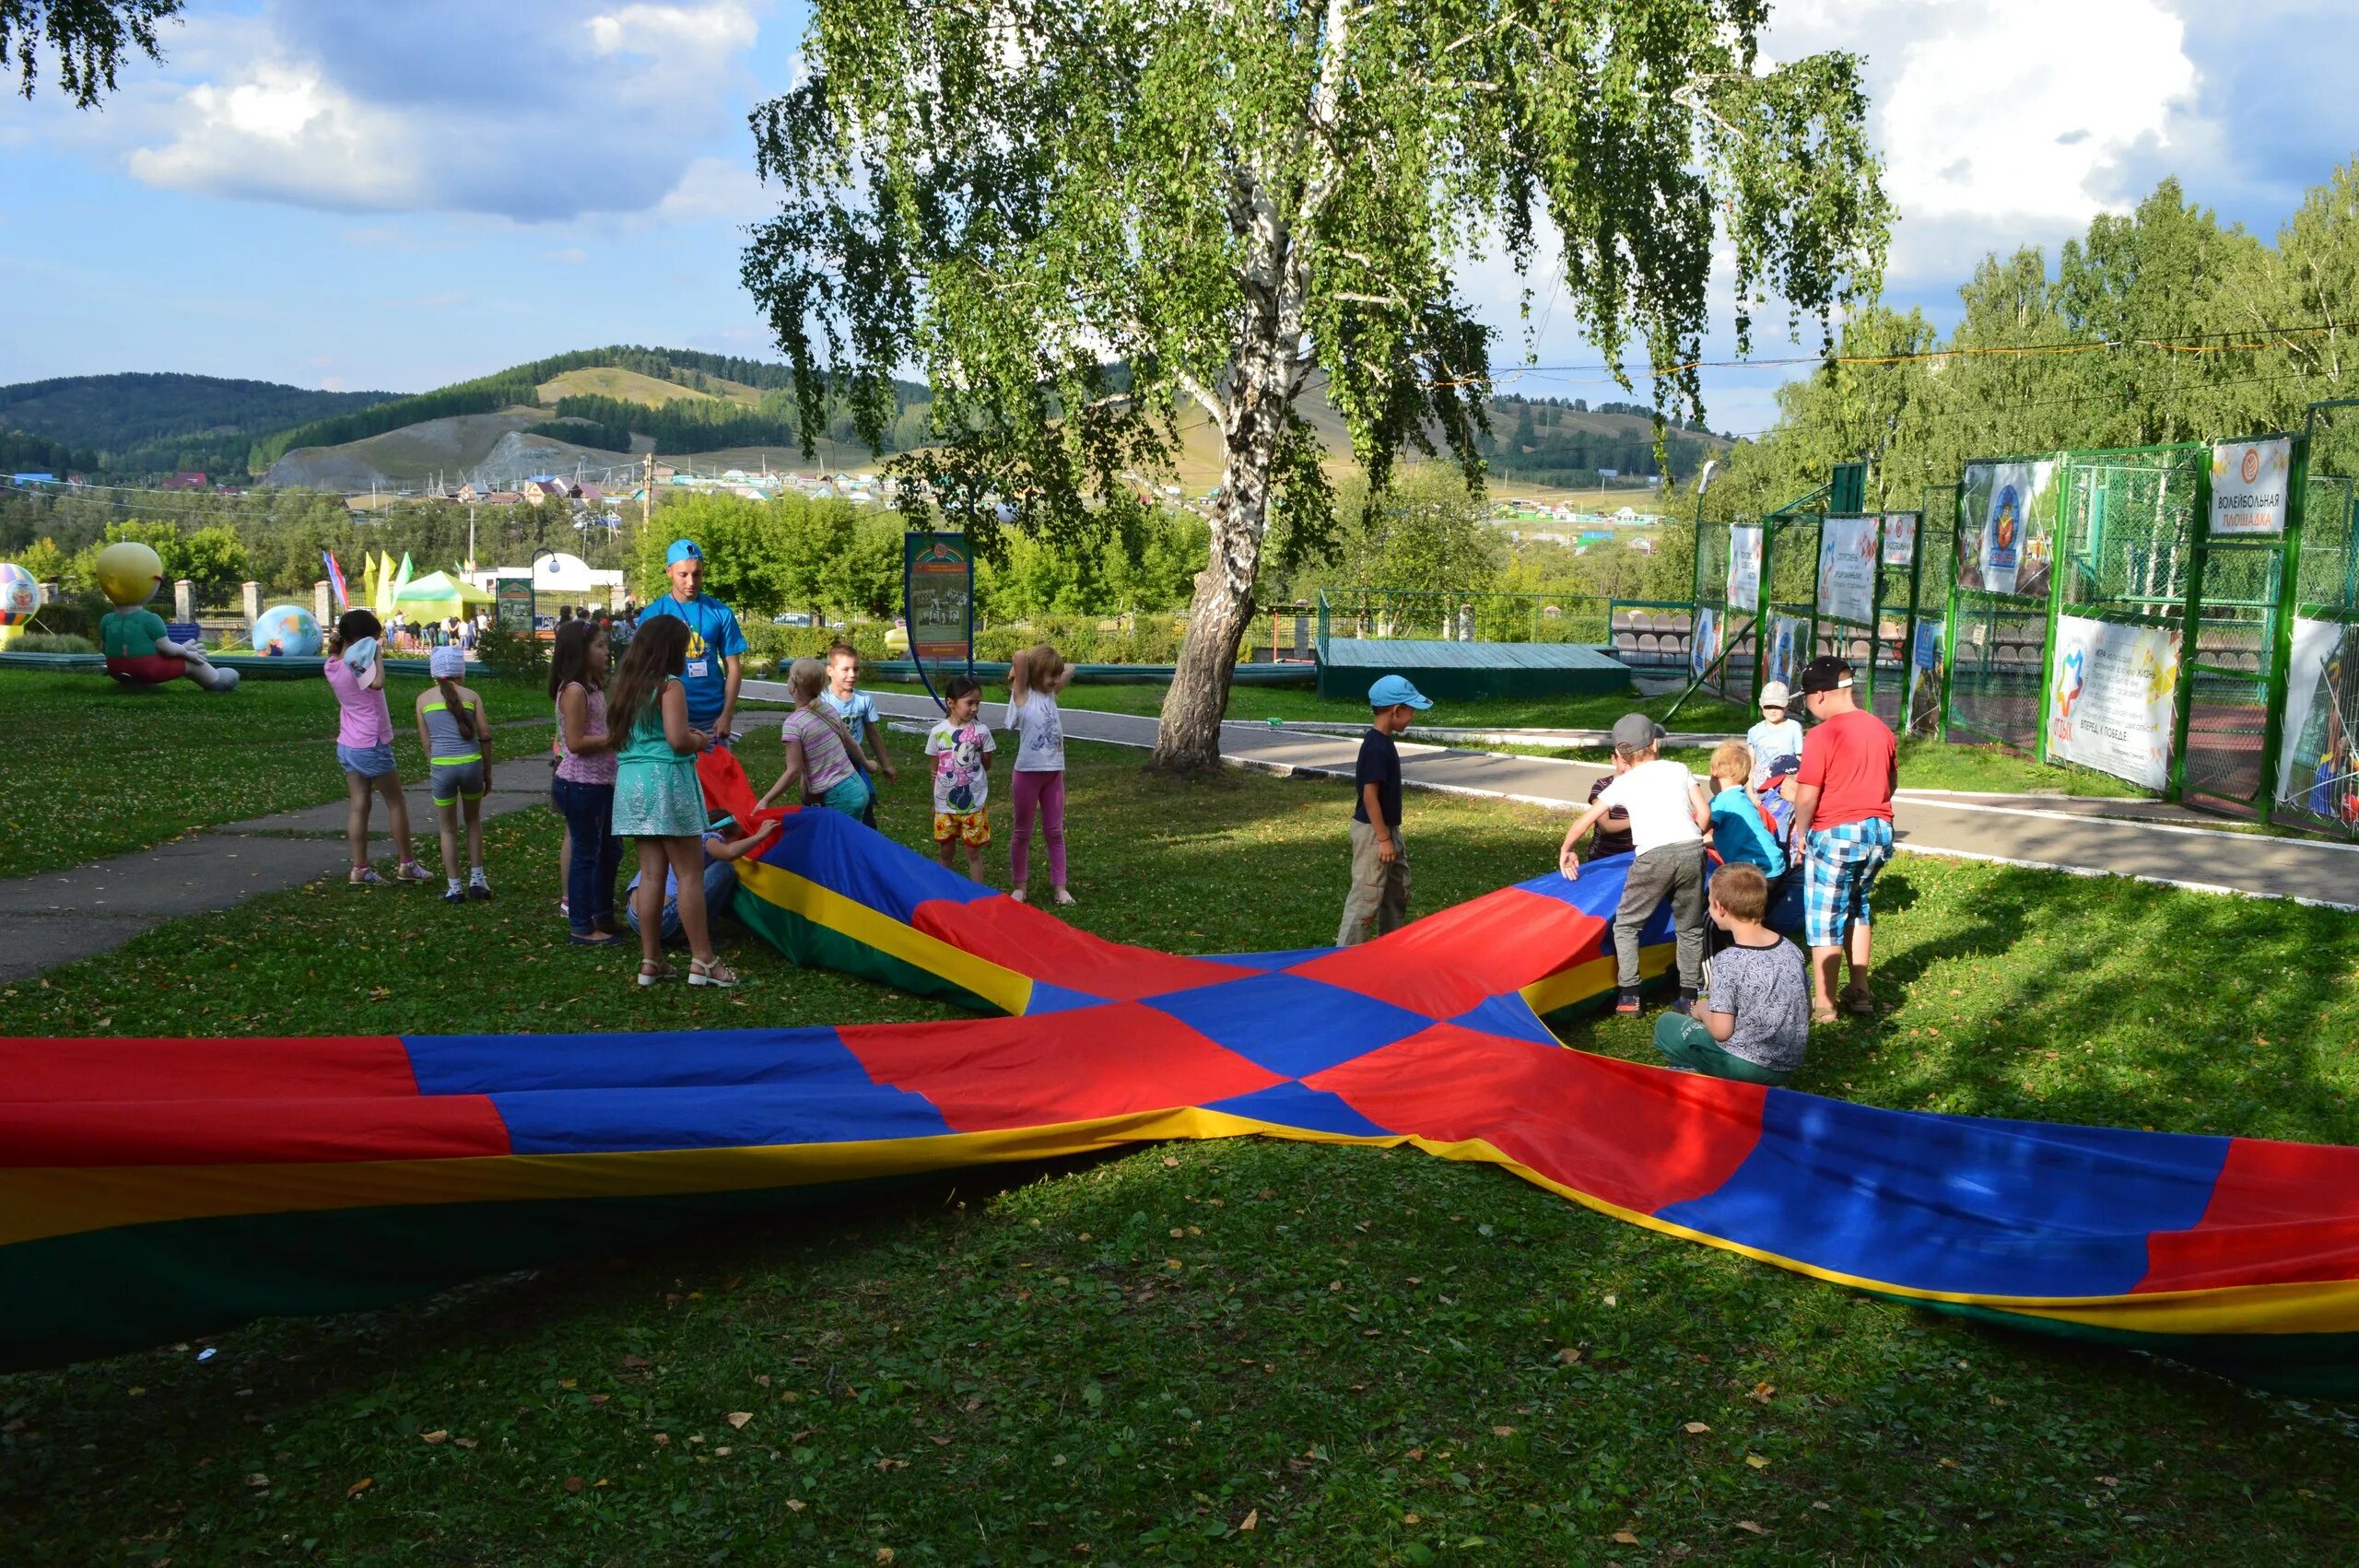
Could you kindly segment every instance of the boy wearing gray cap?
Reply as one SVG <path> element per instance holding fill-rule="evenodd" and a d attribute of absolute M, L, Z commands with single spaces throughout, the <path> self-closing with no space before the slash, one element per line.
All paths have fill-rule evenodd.
<path fill-rule="evenodd" d="M 1684 765 L 1661 758 L 1657 750 L 1663 730 L 1643 713 L 1631 713 L 1616 722 L 1613 731 L 1615 777 L 1568 829 L 1560 850 L 1560 869 L 1568 880 L 1579 879 L 1578 840 L 1614 806 L 1627 811 L 1634 849 L 1613 929 L 1617 964 L 1617 1014 L 1639 1012 L 1639 934 L 1657 906 L 1668 897 L 1672 908 L 1682 1007 L 1691 1005 L 1701 988 L 1706 912 L 1704 832 L 1709 824 L 1709 804 L 1693 774 Z"/>

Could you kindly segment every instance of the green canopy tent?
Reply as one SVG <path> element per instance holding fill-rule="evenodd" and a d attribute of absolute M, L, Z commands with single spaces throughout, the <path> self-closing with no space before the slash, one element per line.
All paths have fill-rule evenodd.
<path fill-rule="evenodd" d="M 444 620 L 466 614 L 472 607 L 493 604 L 494 596 L 440 570 L 410 581 L 394 598 L 395 606 L 415 620 Z"/>

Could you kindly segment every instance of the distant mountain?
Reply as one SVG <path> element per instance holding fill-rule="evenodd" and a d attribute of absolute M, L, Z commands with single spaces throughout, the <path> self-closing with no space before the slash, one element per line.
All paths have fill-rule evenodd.
<path fill-rule="evenodd" d="M 329 392 L 276 383 L 173 373 L 124 373 L 53 379 L 0 387 L 0 430 L 18 432 L 20 439 L 5 443 L 13 451 L 32 445 L 22 438 L 53 444 L 47 466 L 132 476 L 189 469 L 243 476 L 255 440 L 293 425 L 386 403 L 399 395 L 387 392 Z"/>

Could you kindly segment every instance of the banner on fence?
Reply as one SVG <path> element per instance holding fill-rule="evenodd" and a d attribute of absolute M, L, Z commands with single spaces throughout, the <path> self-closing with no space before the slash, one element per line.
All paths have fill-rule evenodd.
<path fill-rule="evenodd" d="M 2292 454 L 2292 438 L 2217 443 L 2212 447 L 2210 530 L 2212 536 L 2282 535 L 2285 529 Z"/>
<path fill-rule="evenodd" d="M 1733 526 L 1730 533 L 1730 558 L 1727 582 L 1726 602 L 1729 606 L 1750 614 L 1757 609 L 1759 602 L 1761 574 L 1764 557 L 1764 530 L 1756 526 Z"/>
<path fill-rule="evenodd" d="M 2050 514 L 2043 500 L 2056 467 L 2052 461 L 1968 464 L 1964 471 L 1964 487 L 1974 523 L 1961 532 L 1957 583 L 1959 588 L 2036 598 L 2048 593 Z"/>
<path fill-rule="evenodd" d="M 2049 695 L 2048 760 L 2085 766 L 2158 791 L 2167 786 L 2181 635 L 2177 630 L 2060 615 Z"/>
<path fill-rule="evenodd" d="M 1883 565 L 1893 568 L 1907 568 L 1913 566 L 1919 519 L 1919 513 L 1886 513 L 1884 518 Z"/>
<path fill-rule="evenodd" d="M 1920 691 L 1929 698 L 1937 698 L 1939 687 L 1938 673 L 1942 655 L 1942 623 L 1924 619 L 1917 623 L 1907 683 L 1903 727 L 1904 731 L 1913 728 L 1919 717 Z"/>
<path fill-rule="evenodd" d="M 2359 825 L 2359 755 L 2354 755 L 2353 724 L 2359 716 L 2359 696 L 2352 677 L 2359 674 L 2359 628 L 2342 623 L 2297 618 L 2293 623 L 2277 803 L 2347 825 Z"/>
<path fill-rule="evenodd" d="M 1805 618 L 1779 615 L 1771 618 L 1765 680 L 1783 683 L 1790 689 L 1798 683 L 1809 639 L 1809 623 Z"/>
<path fill-rule="evenodd" d="M 1700 680 L 1719 655 L 1720 619 L 1712 608 L 1699 606 L 1695 615 L 1690 648 L 1690 678 Z"/>
<path fill-rule="evenodd" d="M 1873 618 L 1881 520 L 1874 517 L 1826 517 L 1822 525 L 1816 607 L 1822 616 L 1865 625 Z"/>

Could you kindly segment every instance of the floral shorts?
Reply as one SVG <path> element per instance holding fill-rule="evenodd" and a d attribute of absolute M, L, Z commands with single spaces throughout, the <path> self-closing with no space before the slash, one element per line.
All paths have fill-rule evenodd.
<path fill-rule="evenodd" d="M 933 817 L 933 837 L 938 845 L 957 840 L 971 848 L 985 848 L 992 842 L 988 810 L 979 810 L 971 813 L 936 813 Z"/>

